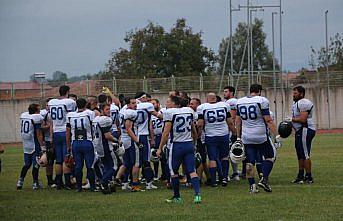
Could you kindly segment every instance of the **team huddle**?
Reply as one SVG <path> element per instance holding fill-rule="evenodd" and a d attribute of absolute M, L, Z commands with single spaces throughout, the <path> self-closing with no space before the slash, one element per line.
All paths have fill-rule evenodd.
<path fill-rule="evenodd" d="M 262 86 L 254 83 L 250 88 L 249 96 L 235 99 L 235 88 L 228 86 L 224 88 L 224 101 L 214 93 L 207 93 L 206 104 L 197 98 L 189 98 L 186 92 L 171 91 L 163 109 L 159 100 L 144 92 L 137 92 L 134 97 L 116 97 L 105 87 L 99 96 L 90 96 L 85 99 L 72 94 L 68 86 L 61 86 L 59 90 L 60 97 L 47 99 L 45 108 L 41 110 L 40 105 L 35 103 L 29 105 L 28 110 L 20 116 L 24 156 L 24 163 L 17 185 L 17 189 L 22 189 L 27 171 L 32 167 L 33 190 L 41 188 L 38 178 L 40 167 L 46 167 L 47 186 L 58 189 L 76 189 L 79 193 L 86 189 L 96 192 L 100 191 L 104 194 L 112 194 L 118 186 L 123 190 L 135 192 L 158 189 L 154 182 L 160 180 L 173 190 L 173 196 L 165 201 L 171 203 L 181 203 L 180 182 L 194 189 L 194 203 L 202 203 L 200 190 L 201 184 L 216 188 L 219 184 L 225 188 L 230 180 L 248 179 L 249 185 L 249 193 L 254 194 L 259 192 L 259 187 L 268 192 L 273 192 L 269 183 L 269 177 L 276 159 L 278 148 L 282 146 L 282 139 L 288 137 L 295 128 L 295 146 L 299 164 L 298 174 L 293 183 L 313 183 L 310 155 L 312 139 L 315 135 L 315 124 L 313 118 L 313 103 L 305 98 L 305 89 L 300 86 L 293 88 L 293 97 L 292 116 L 287 118 L 277 127 L 274 122 L 268 99 L 261 96 Z M 83 183 L 83 175 L 84 163 L 87 171 L 86 177 L 87 183 Z M 260 180 L 255 184 L 255 167 Z M 231 165 L 233 174 L 228 173 Z M 242 171 L 237 170 L 242 163 Z"/>

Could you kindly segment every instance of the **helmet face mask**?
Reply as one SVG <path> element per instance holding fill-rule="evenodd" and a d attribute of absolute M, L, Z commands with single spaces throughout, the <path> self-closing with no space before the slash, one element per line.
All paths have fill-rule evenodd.
<path fill-rule="evenodd" d="M 153 162 L 159 162 L 159 158 L 156 153 L 157 153 L 157 149 L 151 149 L 150 153 L 151 152 L 150 156 L 151 154 L 150 159 L 150 161 Z"/>
<path fill-rule="evenodd" d="M 290 136 L 292 132 L 292 123 L 288 121 L 283 121 L 279 124 L 278 128 L 278 132 L 281 138 L 286 138 Z"/>
<path fill-rule="evenodd" d="M 229 155 L 232 162 L 235 163 L 241 162 L 246 159 L 245 153 L 245 149 L 243 143 L 240 141 L 236 141 L 231 147 Z"/>
<path fill-rule="evenodd" d="M 120 144 L 115 151 L 115 153 L 118 157 L 122 157 L 124 155 L 125 151 L 124 145 L 122 144 Z"/>
<path fill-rule="evenodd" d="M 202 162 L 202 158 L 200 154 L 200 153 L 197 152 L 195 155 L 195 163 L 196 169 L 200 166 Z"/>

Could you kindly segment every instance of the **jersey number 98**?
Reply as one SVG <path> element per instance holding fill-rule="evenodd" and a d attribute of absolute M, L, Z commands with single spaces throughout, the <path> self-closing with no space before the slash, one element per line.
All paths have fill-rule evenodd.
<path fill-rule="evenodd" d="M 253 120 L 257 119 L 257 112 L 256 107 L 257 106 L 251 105 L 247 107 L 245 106 L 240 106 L 239 108 L 240 116 L 242 120 L 246 120 L 248 119 Z"/>

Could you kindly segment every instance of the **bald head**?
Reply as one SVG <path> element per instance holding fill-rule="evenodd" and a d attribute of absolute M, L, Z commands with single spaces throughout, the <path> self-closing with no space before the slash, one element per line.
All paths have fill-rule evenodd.
<path fill-rule="evenodd" d="M 215 93 L 211 92 L 212 93 L 208 93 L 207 98 L 207 102 L 210 103 L 216 103 L 217 102 L 217 98 Z"/>

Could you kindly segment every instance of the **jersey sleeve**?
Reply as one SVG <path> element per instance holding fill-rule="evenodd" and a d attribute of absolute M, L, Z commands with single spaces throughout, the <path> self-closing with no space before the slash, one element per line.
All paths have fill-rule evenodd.
<path fill-rule="evenodd" d="M 149 113 L 150 111 L 150 113 L 155 111 L 155 109 L 152 103 L 147 103 L 146 106 L 147 104 L 146 108 Z"/>
<path fill-rule="evenodd" d="M 68 112 L 71 112 L 76 111 L 77 107 L 76 109 L 76 102 L 74 100 L 70 99 L 68 99 L 66 103 L 66 108 Z"/>
<path fill-rule="evenodd" d="M 268 115 L 270 115 L 269 106 L 269 100 L 266 98 L 262 97 L 260 105 L 261 105 L 261 112 L 263 116 Z"/>
<path fill-rule="evenodd" d="M 230 109 L 232 110 L 236 110 L 237 103 L 237 99 L 234 98 L 229 100 Z"/>
<path fill-rule="evenodd" d="M 101 119 L 98 123 L 100 127 L 103 134 L 111 131 L 112 123 L 112 119 L 109 117 L 105 117 Z"/>
<path fill-rule="evenodd" d="M 312 110 L 313 106 L 312 102 L 308 100 L 303 100 L 305 99 L 301 100 L 298 103 L 298 108 L 300 112 L 308 112 Z"/>
<path fill-rule="evenodd" d="M 197 108 L 197 111 L 196 112 L 198 116 L 198 119 L 204 119 L 203 112 L 203 108 L 204 106 L 203 105 L 199 105 Z"/>
<path fill-rule="evenodd" d="M 43 118 L 40 114 L 33 114 L 32 117 L 32 119 L 34 126 L 36 129 L 41 127 L 41 125 L 44 119 Z"/>
<path fill-rule="evenodd" d="M 166 110 L 163 114 L 163 121 L 166 122 L 172 122 L 172 115 L 173 115 L 171 111 L 170 110 Z"/>
<path fill-rule="evenodd" d="M 124 116 L 124 120 L 126 120 L 135 121 L 137 117 L 137 112 L 133 110 L 127 109 L 127 111 L 125 111 Z"/>

